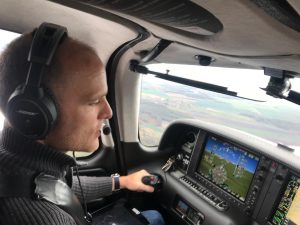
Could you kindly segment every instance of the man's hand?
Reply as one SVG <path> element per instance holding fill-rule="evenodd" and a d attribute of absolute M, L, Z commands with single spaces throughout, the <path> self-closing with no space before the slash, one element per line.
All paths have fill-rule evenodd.
<path fill-rule="evenodd" d="M 145 170 L 140 170 L 140 171 L 130 174 L 126 176 L 121 176 L 120 179 L 120 186 L 121 188 L 125 188 L 129 190 L 141 192 L 145 191 L 146 192 L 153 192 L 154 190 L 154 188 L 152 186 L 146 185 L 142 183 L 142 178 L 145 176 L 151 175 Z"/>

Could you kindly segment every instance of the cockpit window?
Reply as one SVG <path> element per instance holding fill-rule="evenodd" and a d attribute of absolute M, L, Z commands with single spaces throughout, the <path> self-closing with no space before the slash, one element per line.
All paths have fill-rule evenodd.
<path fill-rule="evenodd" d="M 20 34 L 18 33 L 8 31 L 4 30 L 1 30 L 0 28 L 0 53 L 4 50 L 7 45 L 8 44 L 13 40 L 16 38 L 20 36 Z"/>
<path fill-rule="evenodd" d="M 1 54 L 5 48 L 11 41 L 20 36 L 20 34 L 0 29 L 0 56 Z M 4 122 L 4 117 L 0 110 L 0 132 L 3 128 Z"/>
<path fill-rule="evenodd" d="M 266 87 L 269 81 L 270 77 L 264 74 L 264 70 L 221 68 L 185 65 L 163 64 L 151 64 L 146 67 L 150 70 L 166 73 L 172 75 L 226 87 L 228 87 L 228 91 L 237 92 L 238 97 L 231 96 L 197 88 L 154 77 L 150 75 L 143 75 L 139 123 L 139 130 L 140 140 L 144 145 L 151 146 L 158 145 L 162 133 L 171 121 L 178 119 L 195 119 L 219 124 L 234 128 L 290 147 L 296 149 L 300 149 L 300 106 L 282 99 L 276 98 L 268 95 L 261 89 Z M 292 84 L 292 90 L 300 91 L 300 78 L 295 78 L 290 80 Z"/>

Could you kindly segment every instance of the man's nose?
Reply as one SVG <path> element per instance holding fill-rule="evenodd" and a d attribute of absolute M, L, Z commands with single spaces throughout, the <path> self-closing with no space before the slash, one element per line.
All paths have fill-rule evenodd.
<path fill-rule="evenodd" d="M 110 119 L 112 117 L 113 113 L 111 108 L 107 100 L 105 98 L 104 106 L 102 112 L 102 114 L 100 111 L 99 116 L 100 117 L 102 118 L 100 119 Z"/>

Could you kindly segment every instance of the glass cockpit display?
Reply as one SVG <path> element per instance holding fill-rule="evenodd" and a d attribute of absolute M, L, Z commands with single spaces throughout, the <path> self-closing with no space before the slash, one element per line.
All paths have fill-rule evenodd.
<path fill-rule="evenodd" d="M 220 139 L 213 136 L 209 136 L 206 143 L 202 157 L 198 166 L 197 171 L 200 175 L 204 177 L 235 197 L 244 202 L 245 200 L 254 175 L 259 162 L 259 158 L 253 154 L 236 146 L 231 143 L 226 142 Z"/>
<path fill-rule="evenodd" d="M 279 204 L 275 211 L 275 212 L 272 218 L 272 224 L 277 225 L 300 225 L 300 178 L 297 177 L 292 175 L 283 194 L 283 195 Z"/>

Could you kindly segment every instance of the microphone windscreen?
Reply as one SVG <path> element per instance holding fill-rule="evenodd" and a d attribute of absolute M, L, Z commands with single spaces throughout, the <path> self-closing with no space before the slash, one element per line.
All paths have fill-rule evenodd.
<path fill-rule="evenodd" d="M 113 148 L 114 146 L 114 142 L 112 136 L 110 127 L 108 125 L 104 125 L 102 128 L 101 135 L 101 139 L 104 146 Z"/>

